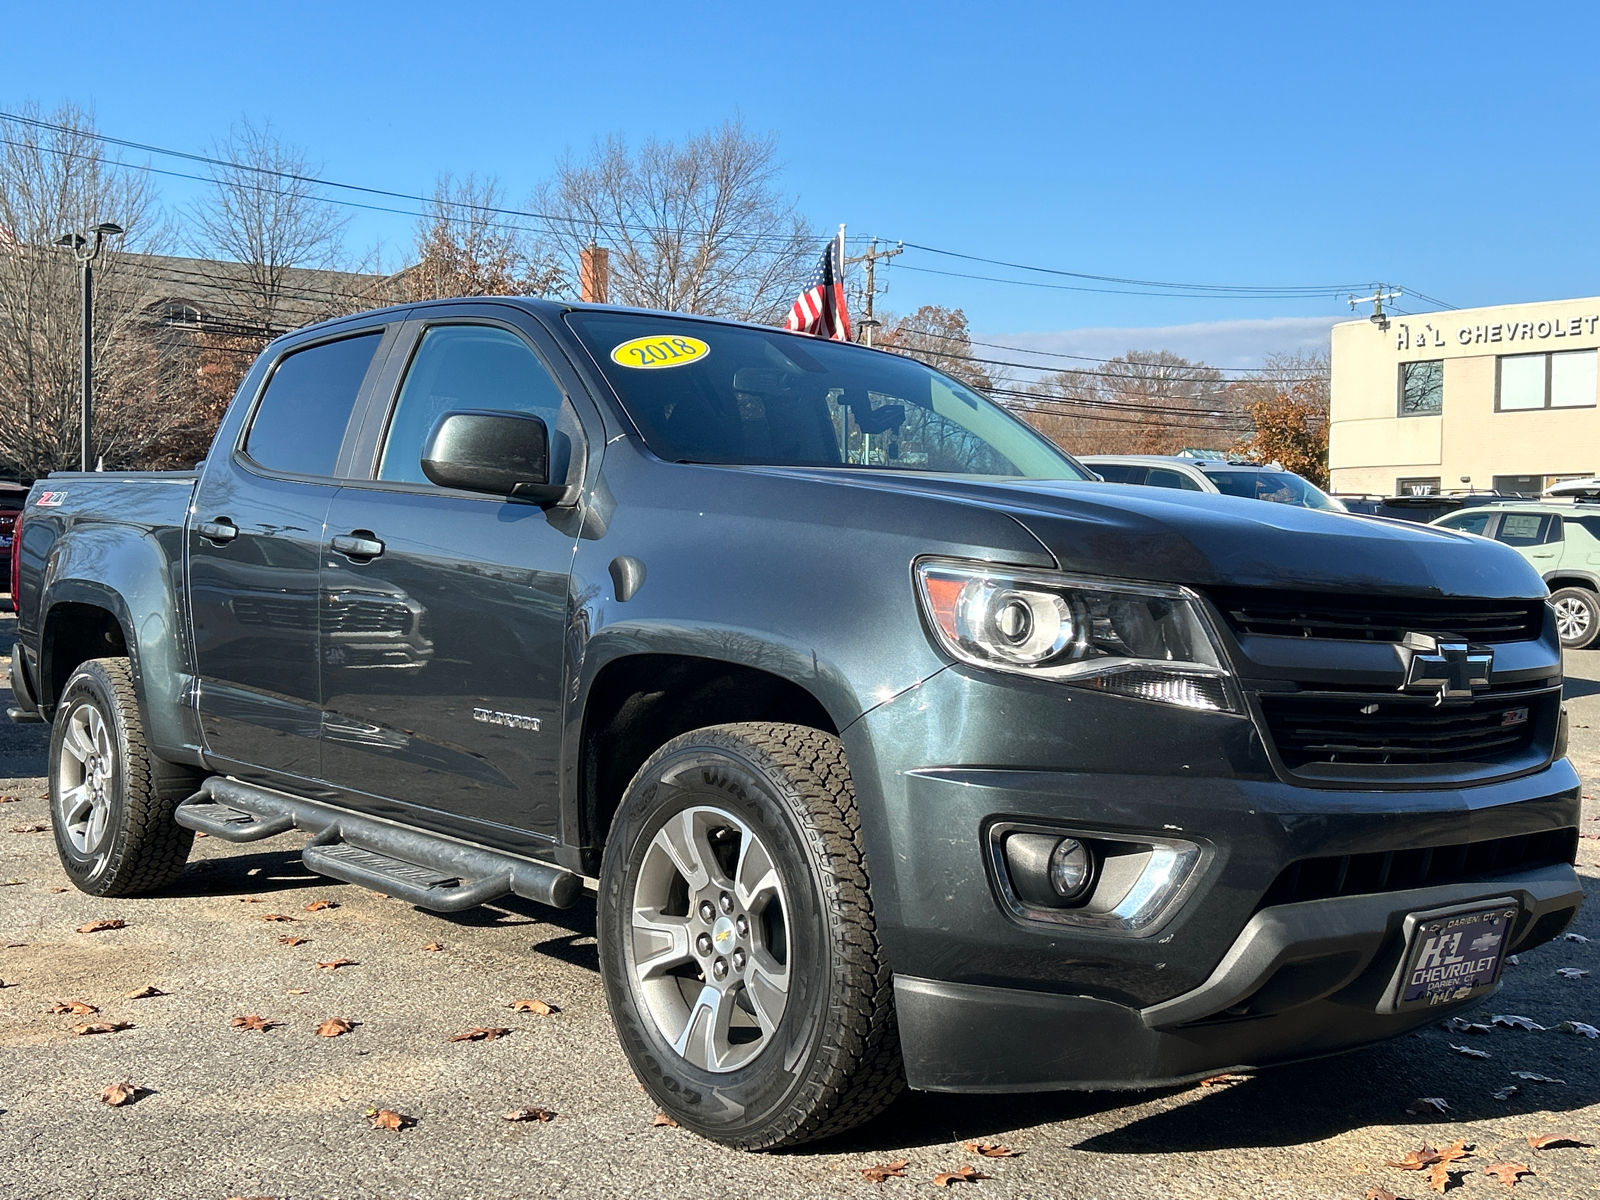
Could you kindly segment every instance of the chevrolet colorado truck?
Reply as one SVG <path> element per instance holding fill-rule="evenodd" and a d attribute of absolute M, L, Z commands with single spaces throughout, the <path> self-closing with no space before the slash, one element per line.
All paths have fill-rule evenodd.
<path fill-rule="evenodd" d="M 903 1087 L 953 1091 L 1142 1088 L 1331 1053 L 1433 1022 L 1495 989 L 1506 956 L 1555 937 L 1577 913 L 1578 776 L 1564 756 L 1561 654 L 1544 584 L 1515 549 L 1447 530 L 1217 496 L 1106 484 L 989 399 L 909 358 L 747 324 L 533 300 L 477 298 L 373 311 L 285 335 L 255 362 L 196 472 L 53 474 L 31 490 L 15 555 L 14 719 L 52 721 L 48 779 L 56 843 L 70 881 L 95 896 L 155 893 L 182 874 L 194 831 L 240 843 L 301 829 L 306 867 L 437 911 L 457 911 L 510 895 L 564 907 L 593 892 L 602 980 L 622 1047 L 650 1096 L 683 1125 L 736 1148 L 774 1148 L 842 1131 L 882 1110 Z"/>

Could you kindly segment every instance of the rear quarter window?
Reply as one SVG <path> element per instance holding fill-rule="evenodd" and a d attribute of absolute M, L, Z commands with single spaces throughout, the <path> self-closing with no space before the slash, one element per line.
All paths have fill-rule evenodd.
<path fill-rule="evenodd" d="M 1552 537 L 1555 518 L 1552 514 L 1512 513 L 1501 513 L 1501 518 L 1495 537 L 1504 543 L 1513 546 L 1530 546 L 1543 544 Z"/>

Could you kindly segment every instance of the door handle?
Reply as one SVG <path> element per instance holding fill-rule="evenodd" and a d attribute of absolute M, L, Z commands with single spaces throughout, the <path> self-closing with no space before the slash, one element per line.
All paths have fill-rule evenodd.
<path fill-rule="evenodd" d="M 216 544 L 222 544 L 232 540 L 238 535 L 238 528 L 227 517 L 221 517 L 215 521 L 201 522 L 196 526 L 196 530 L 201 537 Z"/>
<path fill-rule="evenodd" d="M 369 531 L 357 530 L 348 535 L 340 535 L 332 537 L 330 545 L 334 551 L 354 561 L 365 562 L 380 556 L 384 551 L 384 543 Z"/>

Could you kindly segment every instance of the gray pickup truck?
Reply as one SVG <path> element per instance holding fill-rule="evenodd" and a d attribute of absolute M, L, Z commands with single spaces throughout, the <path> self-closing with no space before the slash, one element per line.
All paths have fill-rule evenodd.
<path fill-rule="evenodd" d="M 194 830 L 239 843 L 302 829 L 306 867 L 437 911 L 456 911 L 511 895 L 561 907 L 594 893 L 600 970 L 621 1044 L 649 1094 L 682 1124 L 732 1146 L 769 1149 L 849 1129 L 910 1088 L 962 1091 L 1145 1087 L 1328 1053 L 1431 1023 L 1495 989 L 1506 956 L 1557 936 L 1577 912 L 1578 775 L 1564 757 L 1561 650 L 1541 579 L 1512 548 L 1442 530 L 1204 494 L 1179 497 L 1101 482 L 1025 424 L 959 383 L 904 357 L 748 325 L 613 308 L 488 298 L 378 310 L 278 339 L 249 371 L 205 462 L 192 474 L 54 474 L 31 491 L 15 555 L 14 719 L 53 721 L 48 779 L 60 861 L 76 886 L 96 896 L 156 892 L 183 873 Z"/>

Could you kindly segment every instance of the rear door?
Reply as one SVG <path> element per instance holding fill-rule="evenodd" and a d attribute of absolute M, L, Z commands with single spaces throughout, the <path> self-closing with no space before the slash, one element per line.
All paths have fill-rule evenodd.
<path fill-rule="evenodd" d="M 396 354 L 406 362 L 393 404 L 373 426 L 366 481 L 346 483 L 332 501 L 321 570 L 324 778 L 353 806 L 392 812 L 392 802 L 462 822 L 493 824 L 504 832 L 475 835 L 534 852 L 558 833 L 558 778 L 568 581 L 578 535 L 572 512 L 437 487 L 420 470 L 423 441 L 439 416 L 457 410 L 501 410 L 538 414 L 551 432 L 552 478 L 582 479 L 588 438 L 571 398 L 578 388 L 554 343 L 529 315 L 509 306 L 476 304 L 428 310 L 428 320 L 412 322 Z"/>
<path fill-rule="evenodd" d="M 343 332 L 327 340 L 293 347 L 273 363 L 246 421 L 224 449 L 227 424 L 201 478 L 191 519 L 188 549 L 189 594 L 199 680 L 198 706 L 208 752 L 226 769 L 247 778 L 315 778 L 320 772 L 321 695 L 318 656 L 318 565 L 328 507 L 336 491 L 358 402 L 379 374 L 394 329 L 380 325 Z"/>

